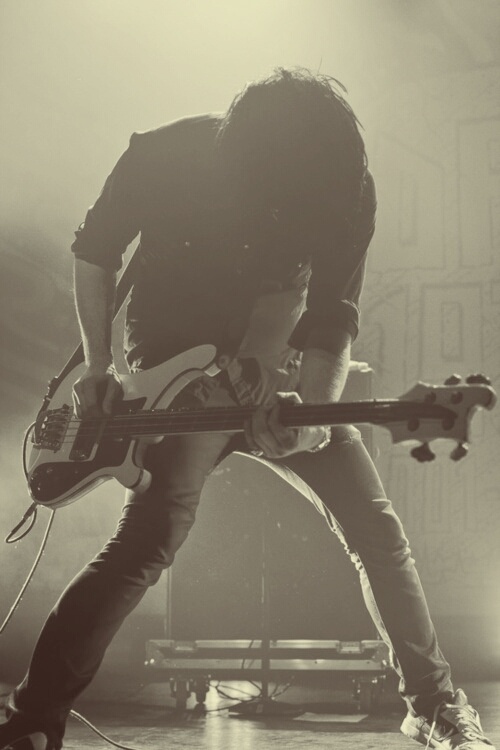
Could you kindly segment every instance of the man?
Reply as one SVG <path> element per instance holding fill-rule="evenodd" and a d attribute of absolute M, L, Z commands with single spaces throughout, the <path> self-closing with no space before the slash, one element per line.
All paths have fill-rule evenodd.
<path fill-rule="evenodd" d="M 249 84 L 235 99 L 225 115 L 189 117 L 145 134 L 135 134 L 77 233 L 75 244 L 75 296 L 88 368 L 73 389 L 78 416 L 109 414 L 121 391 L 110 348 L 115 279 L 125 247 L 141 232 L 140 260 L 127 313 L 126 354 L 132 371 L 150 368 L 197 344 L 215 343 L 221 373 L 195 381 L 179 396 L 179 405 L 260 404 L 246 428 L 247 449 L 285 464 L 293 454 L 309 454 L 302 475 L 314 492 L 315 474 L 330 472 L 331 491 L 318 507 L 345 545 L 359 571 L 367 606 L 393 657 L 408 713 L 401 730 L 425 746 L 474 750 L 492 748 L 462 690 L 453 690 L 449 667 L 440 651 L 406 538 L 357 431 L 351 426 L 286 428 L 279 421 L 279 397 L 318 403 L 338 400 L 347 377 L 351 342 L 358 332 L 360 295 L 367 249 L 374 230 L 375 193 L 357 120 L 334 79 L 301 70 L 278 69 L 268 78 Z M 147 449 L 146 465 L 154 478 L 145 494 L 129 492 L 116 533 L 101 552 L 67 588 L 46 623 L 38 641 L 27 676 L 9 699 L 7 724 L 0 729 L 0 749 L 31 732 L 43 732 L 50 750 L 61 748 L 65 721 L 74 700 L 93 678 L 107 646 L 123 620 L 171 562 L 193 524 L 202 484 L 214 465 L 235 448 L 245 449 L 236 436 L 219 433 L 170 437 Z"/>

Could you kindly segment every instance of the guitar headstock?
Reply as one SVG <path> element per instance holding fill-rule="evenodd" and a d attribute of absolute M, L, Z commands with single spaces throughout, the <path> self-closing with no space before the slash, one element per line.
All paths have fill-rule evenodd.
<path fill-rule="evenodd" d="M 420 462 L 431 461 L 436 457 L 429 446 L 429 441 L 440 438 L 456 440 L 457 444 L 450 456 L 453 460 L 459 460 L 467 454 L 468 448 L 470 423 L 473 415 L 479 408 L 492 409 L 496 402 L 496 394 L 488 378 L 480 374 L 468 375 L 463 384 L 461 376 L 455 375 L 449 376 L 442 386 L 419 382 L 398 400 L 409 408 L 408 413 L 412 413 L 412 404 L 415 412 L 408 419 L 386 424 L 395 443 L 411 440 L 421 441 L 420 445 L 411 450 L 411 455 Z"/>

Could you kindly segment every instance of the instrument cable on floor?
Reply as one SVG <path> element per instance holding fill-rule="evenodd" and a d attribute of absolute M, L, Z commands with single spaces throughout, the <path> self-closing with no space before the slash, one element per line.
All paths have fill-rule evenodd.
<path fill-rule="evenodd" d="M 102 732 L 100 730 L 81 714 L 73 710 L 70 711 L 70 716 L 82 723 L 90 729 L 102 739 L 111 745 L 122 750 L 140 750 L 140 748 L 132 746 L 129 746 L 118 743 Z"/>

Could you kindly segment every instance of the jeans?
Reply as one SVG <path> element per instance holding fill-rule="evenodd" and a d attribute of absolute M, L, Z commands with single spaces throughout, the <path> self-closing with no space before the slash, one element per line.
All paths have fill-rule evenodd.
<path fill-rule="evenodd" d="M 173 562 L 177 551 L 186 539 L 193 524 L 204 480 L 216 464 L 238 446 L 239 438 L 223 433 L 172 436 L 147 449 L 145 463 L 153 478 L 145 494 L 129 492 L 115 533 L 99 554 L 69 584 L 46 621 L 35 648 L 28 673 L 9 699 L 10 710 L 38 716 L 64 729 L 64 722 L 74 701 L 92 679 L 114 634 L 148 589 Z M 450 670 L 438 646 L 422 588 L 401 523 L 384 491 L 377 473 L 358 431 L 352 426 L 334 426 L 332 444 L 319 454 L 303 453 L 268 463 L 312 502 L 344 546 L 358 571 L 367 608 L 380 634 L 391 650 L 392 662 L 399 675 L 401 696 L 417 714 L 428 714 L 451 691 Z M 183 396 L 184 404 L 223 406 L 235 404 L 235 392 L 225 380 L 204 378 L 192 384 Z"/>

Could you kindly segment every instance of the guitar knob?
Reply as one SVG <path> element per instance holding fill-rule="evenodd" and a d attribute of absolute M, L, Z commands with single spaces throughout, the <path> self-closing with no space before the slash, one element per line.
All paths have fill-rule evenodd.
<path fill-rule="evenodd" d="M 423 443 L 411 450 L 411 456 L 415 458 L 419 462 L 427 462 L 435 460 L 435 455 L 430 448 L 428 443 Z"/>
<path fill-rule="evenodd" d="M 461 376 L 457 374 L 453 374 L 447 378 L 444 382 L 445 385 L 450 385 L 452 386 L 460 384 L 462 380 Z"/>
<path fill-rule="evenodd" d="M 462 442 L 457 444 L 456 448 L 454 449 L 450 455 L 450 458 L 455 461 L 461 460 L 463 458 L 468 454 L 469 449 L 467 444 Z"/>
<path fill-rule="evenodd" d="M 469 375 L 466 379 L 466 384 L 478 384 L 491 385 L 491 380 L 487 377 L 480 373 L 476 373 L 478 374 L 473 374 Z"/>

